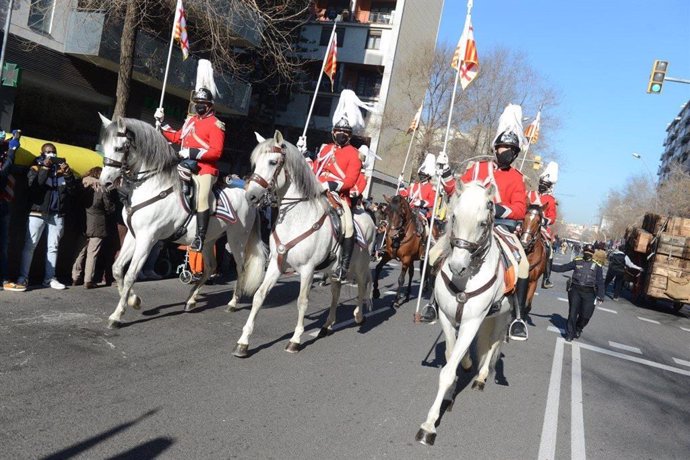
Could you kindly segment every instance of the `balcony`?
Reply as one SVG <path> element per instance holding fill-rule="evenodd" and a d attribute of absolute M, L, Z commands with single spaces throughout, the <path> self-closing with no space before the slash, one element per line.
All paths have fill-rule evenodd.
<path fill-rule="evenodd" d="M 103 15 L 99 13 L 74 11 L 69 21 L 70 27 L 65 42 L 65 53 L 80 56 L 89 56 L 88 61 L 117 73 L 120 53 L 119 45 L 122 27 L 105 25 Z M 136 47 L 134 54 L 134 79 L 155 88 L 161 88 L 165 69 L 169 42 L 158 39 L 142 32 L 137 32 Z M 247 115 L 251 93 L 251 85 L 227 75 L 215 74 L 215 78 L 220 96 L 216 100 L 216 108 L 219 112 L 240 115 Z M 195 82 L 196 66 L 197 57 L 191 56 L 184 63 L 178 46 L 176 44 L 172 54 L 166 91 L 187 100 Z"/>
<path fill-rule="evenodd" d="M 352 23 L 337 27 L 338 39 L 338 54 L 337 58 L 339 63 L 362 64 L 376 66 L 383 65 L 385 52 L 390 48 L 393 37 L 393 31 L 389 28 Z M 301 34 L 301 47 L 300 56 L 308 60 L 321 61 L 324 57 L 332 28 L 332 23 L 310 23 L 303 26 Z"/>

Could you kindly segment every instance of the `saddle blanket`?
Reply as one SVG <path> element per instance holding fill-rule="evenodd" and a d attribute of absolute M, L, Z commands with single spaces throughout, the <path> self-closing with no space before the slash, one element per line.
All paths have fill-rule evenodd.
<path fill-rule="evenodd" d="M 215 216 L 233 225 L 237 219 L 237 214 L 232 205 L 229 195 L 224 191 L 229 191 L 229 189 L 224 187 L 222 188 L 214 188 L 213 191 L 215 198 L 216 205 L 215 208 Z"/>

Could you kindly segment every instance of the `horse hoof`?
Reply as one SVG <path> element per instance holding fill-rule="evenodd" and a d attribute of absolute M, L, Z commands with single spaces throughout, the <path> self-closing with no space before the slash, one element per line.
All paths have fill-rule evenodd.
<path fill-rule="evenodd" d="M 359 326 L 361 326 L 365 324 L 366 320 L 366 316 L 362 316 L 361 320 L 359 321 L 358 321 L 355 319 L 356 324 Z"/>
<path fill-rule="evenodd" d="M 372 297 L 374 299 L 379 299 L 380 297 L 380 291 L 378 289 L 374 289 L 376 290 L 373 290 Z"/>
<path fill-rule="evenodd" d="M 239 309 L 237 307 L 233 306 L 228 306 L 225 310 L 225 312 L 232 313 L 239 311 Z"/>
<path fill-rule="evenodd" d="M 109 329 L 119 329 L 121 326 L 121 322 L 116 320 L 109 320 L 107 327 Z"/>
<path fill-rule="evenodd" d="M 461 363 L 461 367 L 464 372 L 469 373 L 472 369 L 472 365 L 471 365 L 467 368 L 465 368 Z"/>
<path fill-rule="evenodd" d="M 431 433 L 421 428 L 417 433 L 415 439 L 418 442 L 425 445 L 433 446 L 436 438 L 436 433 Z"/>
<path fill-rule="evenodd" d="M 285 348 L 285 351 L 289 353 L 294 353 L 292 354 L 299 352 L 299 348 L 300 344 L 292 342 L 288 342 L 288 343 Z"/>
<path fill-rule="evenodd" d="M 475 381 L 472 386 L 471 388 L 480 391 L 484 391 L 485 384 L 484 382 L 476 381 Z"/>
<path fill-rule="evenodd" d="M 194 303 L 187 303 L 185 306 L 185 311 L 188 312 L 189 312 L 197 308 L 197 304 L 196 302 Z"/>
<path fill-rule="evenodd" d="M 248 344 L 241 344 L 237 343 L 232 353 L 235 357 L 241 358 L 245 358 L 248 357 Z"/>
<path fill-rule="evenodd" d="M 324 338 L 333 334 L 333 330 L 329 328 L 323 327 L 322 327 L 319 332 L 317 336 L 318 339 Z"/>
<path fill-rule="evenodd" d="M 141 306 L 141 298 L 136 295 L 131 295 L 128 299 L 127 304 L 128 302 L 128 306 L 136 310 L 139 310 Z"/>

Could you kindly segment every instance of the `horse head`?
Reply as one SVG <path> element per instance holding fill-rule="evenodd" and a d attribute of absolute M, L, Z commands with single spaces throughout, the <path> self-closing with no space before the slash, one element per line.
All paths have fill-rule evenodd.
<path fill-rule="evenodd" d="M 495 185 L 485 187 L 477 182 L 471 182 L 460 186 L 460 195 L 451 202 L 452 215 L 450 221 L 450 233 L 449 238 L 452 251 L 449 258 L 449 267 L 454 276 L 461 276 L 471 268 L 478 267 L 491 246 L 494 217 L 494 205 Z"/>
<path fill-rule="evenodd" d="M 100 113 L 98 113 L 105 131 L 101 139 L 101 144 L 104 155 L 104 167 L 99 179 L 102 185 L 107 189 L 111 189 L 119 178 L 121 178 L 123 169 L 126 169 L 131 142 L 127 137 L 126 127 L 123 118 L 118 118 L 116 122 L 111 120 Z"/>
<path fill-rule="evenodd" d="M 390 236 L 394 239 L 400 239 L 405 236 L 407 224 L 412 220 L 412 211 L 407 200 L 403 196 L 397 195 L 388 200 L 388 204 L 389 204 L 386 215 L 388 224 L 388 229 Z"/>
<path fill-rule="evenodd" d="M 520 241 L 526 252 L 530 252 L 539 234 L 542 220 L 542 208 L 538 205 L 530 205 L 528 208 L 522 223 Z"/>

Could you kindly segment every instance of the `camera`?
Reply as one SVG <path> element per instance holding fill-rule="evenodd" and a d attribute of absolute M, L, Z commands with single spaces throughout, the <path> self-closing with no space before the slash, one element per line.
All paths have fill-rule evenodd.
<path fill-rule="evenodd" d="M 66 163 L 66 159 L 65 158 L 57 157 L 53 157 L 51 161 L 52 161 L 52 163 L 56 165 L 60 165 Z"/>

